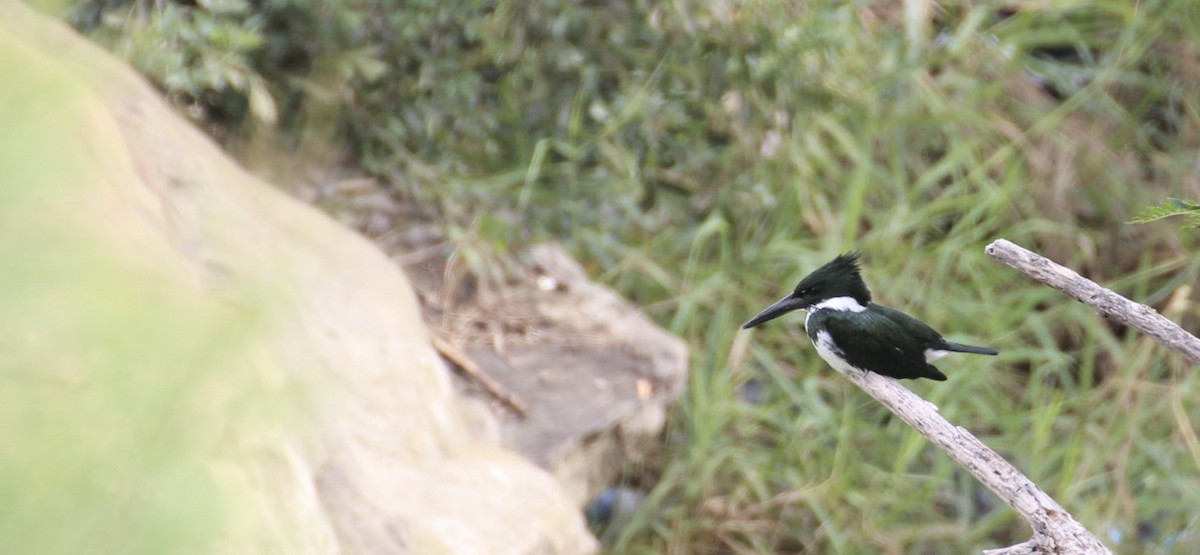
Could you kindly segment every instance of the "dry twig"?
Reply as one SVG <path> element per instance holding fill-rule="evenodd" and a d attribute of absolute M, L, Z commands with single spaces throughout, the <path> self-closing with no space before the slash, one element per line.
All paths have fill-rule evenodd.
<path fill-rule="evenodd" d="M 1102 315 L 1142 331 L 1161 344 L 1183 356 L 1194 364 L 1200 365 L 1200 339 L 1187 332 L 1149 306 L 1132 301 L 1080 275 L 1074 271 L 1004 239 L 999 239 L 987 246 L 985 252 L 995 259 L 1092 307 Z"/>
<path fill-rule="evenodd" d="M 469 377 L 477 382 L 490 395 L 499 401 L 519 416 L 524 417 L 528 414 L 528 407 L 519 397 L 510 392 L 480 369 L 478 365 L 455 345 L 433 334 L 431 335 L 434 348 L 445 358 L 457 366 Z"/>

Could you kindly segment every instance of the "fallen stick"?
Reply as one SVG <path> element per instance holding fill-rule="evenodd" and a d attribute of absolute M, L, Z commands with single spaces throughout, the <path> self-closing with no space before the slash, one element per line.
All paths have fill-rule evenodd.
<path fill-rule="evenodd" d="M 463 351 L 453 344 L 441 338 L 435 334 L 431 334 L 432 345 L 443 357 L 459 368 L 470 378 L 474 380 L 490 395 L 522 418 L 528 415 L 528 406 L 516 395 L 507 391 L 504 387 L 489 376 L 471 359 Z"/>

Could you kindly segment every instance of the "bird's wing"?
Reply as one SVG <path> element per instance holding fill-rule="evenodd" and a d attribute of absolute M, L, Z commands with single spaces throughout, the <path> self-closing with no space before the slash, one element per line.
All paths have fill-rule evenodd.
<path fill-rule="evenodd" d="M 941 334 L 925 323 L 903 312 L 883 305 L 873 304 L 870 311 L 877 316 L 886 318 L 906 334 L 927 345 L 936 345 L 944 342 Z"/>
<path fill-rule="evenodd" d="M 989 355 L 995 355 L 999 352 L 991 348 L 968 345 L 947 341 L 941 334 L 923 322 L 900 311 L 880 305 L 872 305 L 872 309 L 878 312 L 894 322 L 911 336 L 919 339 L 923 344 L 925 348 L 950 351 Z"/>
<path fill-rule="evenodd" d="M 853 366 L 897 378 L 928 378 L 943 381 L 946 377 L 926 361 L 924 345 L 930 340 L 929 333 L 935 338 L 939 337 L 935 331 L 919 321 L 892 309 L 882 310 L 877 306 L 864 312 L 828 311 L 824 324 L 834 342 L 841 351 L 844 359 Z"/>

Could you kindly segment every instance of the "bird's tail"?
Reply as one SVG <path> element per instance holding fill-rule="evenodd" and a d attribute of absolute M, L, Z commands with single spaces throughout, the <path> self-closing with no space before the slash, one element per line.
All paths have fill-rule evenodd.
<path fill-rule="evenodd" d="M 989 355 L 997 355 L 998 351 L 992 348 L 975 346 L 968 345 L 946 341 L 945 344 L 944 350 L 966 353 Z"/>

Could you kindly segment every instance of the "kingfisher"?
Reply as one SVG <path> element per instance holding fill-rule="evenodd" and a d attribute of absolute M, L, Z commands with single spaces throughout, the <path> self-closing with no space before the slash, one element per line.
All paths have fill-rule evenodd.
<path fill-rule="evenodd" d="M 898 310 L 871 302 L 871 294 L 860 273 L 858 252 L 851 252 L 839 256 L 802 279 L 791 294 L 773 304 L 744 324 L 743 329 L 753 328 L 795 310 L 806 310 L 805 328 L 819 355 L 833 367 L 843 372 L 853 370 L 868 371 L 898 379 L 926 378 L 938 381 L 945 381 L 947 377 L 929 362 L 955 352 L 997 356 L 998 351 L 991 348 L 967 345 L 949 341 L 927 324 Z"/>

